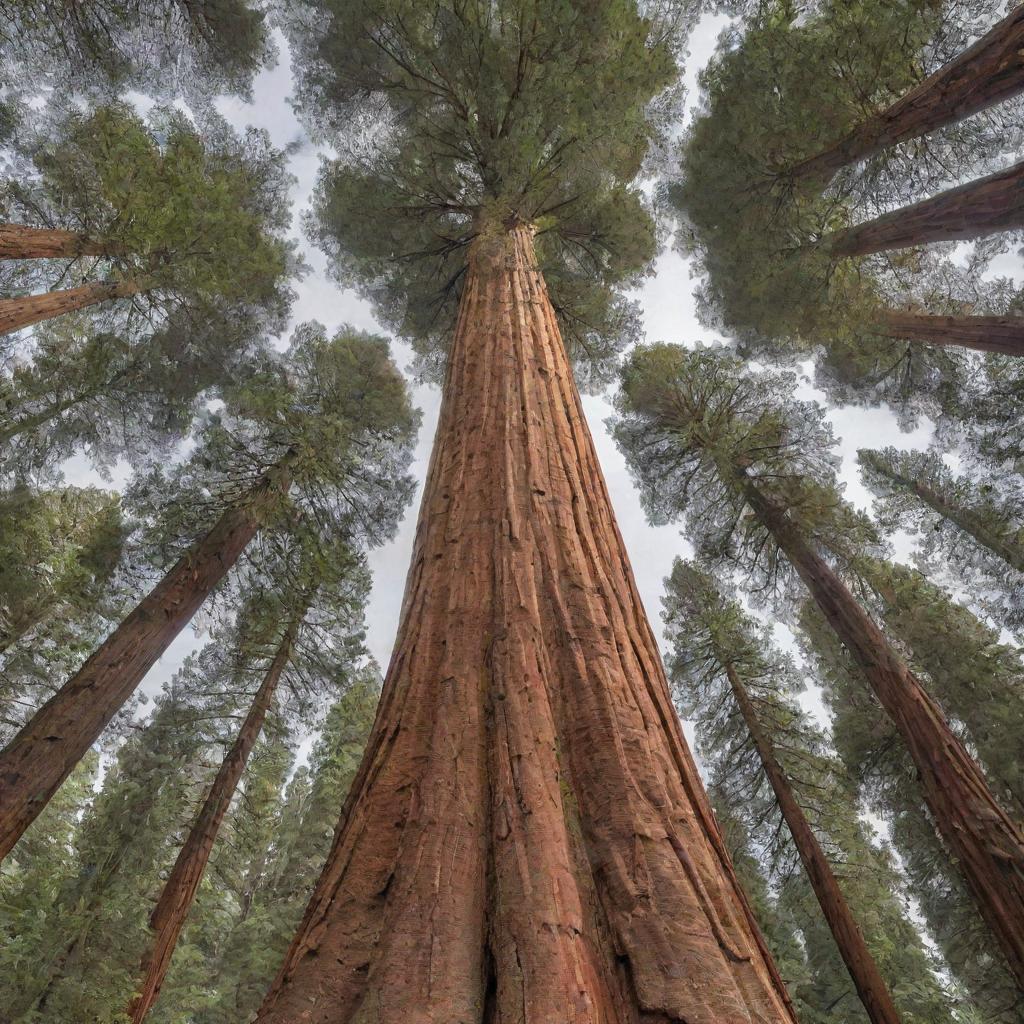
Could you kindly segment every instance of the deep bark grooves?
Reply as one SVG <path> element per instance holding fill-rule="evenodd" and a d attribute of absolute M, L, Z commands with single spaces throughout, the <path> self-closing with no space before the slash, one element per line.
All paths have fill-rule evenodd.
<path fill-rule="evenodd" d="M 970 240 L 995 233 L 1024 227 L 1024 162 L 941 193 L 935 196 L 824 237 L 821 242 L 836 256 L 856 256 L 950 240 Z"/>
<path fill-rule="evenodd" d="M 136 295 L 142 290 L 135 281 L 126 280 L 112 283 L 92 282 L 65 290 L 0 299 L 0 335 L 7 334 L 48 319 L 104 302 Z"/>
<path fill-rule="evenodd" d="M 878 314 L 874 326 L 878 333 L 889 337 L 943 347 L 960 347 L 1012 356 L 1024 356 L 1024 316 L 951 316 L 922 314 L 886 309 Z"/>
<path fill-rule="evenodd" d="M 794 795 L 788 778 L 778 761 L 772 739 L 763 729 L 752 701 L 734 666 L 725 660 L 727 677 L 747 728 L 774 793 L 816 897 L 869 1018 L 873 1024 L 900 1024 L 901 1019 L 884 980 L 847 903 L 829 862 Z"/>
<path fill-rule="evenodd" d="M 288 487 L 288 455 L 256 485 L 247 498 L 223 513 L 207 535 L 171 569 L 64 686 L 33 717 L 0 754 L 0 858 L 4 858 L 169 645 L 225 575 L 260 528 L 263 507 L 270 493 Z"/>
<path fill-rule="evenodd" d="M 1012 972 L 1024 988 L 1024 835 L 994 798 L 979 767 L 949 727 L 942 712 L 835 572 L 812 550 L 781 509 L 748 478 L 744 487 L 747 501 L 793 565 L 825 617 L 862 670 L 874 694 L 896 725 L 916 766 L 924 796 L 938 828 L 956 859 L 981 913 L 1001 947 Z"/>
<path fill-rule="evenodd" d="M 529 1020 L 579 1024 L 793 1022 L 784 991 L 752 925 L 675 718 L 654 641 L 641 609 L 543 282 L 535 266 L 528 227 L 479 236 L 473 245 L 395 648 L 374 730 L 323 873 L 285 964 L 258 1018 L 264 1024 L 367 1022 L 498 1024 Z"/>
<path fill-rule="evenodd" d="M 296 626 L 294 622 L 289 624 L 233 744 L 221 765 L 177 858 L 150 918 L 152 940 L 142 959 L 139 974 L 141 985 L 127 1012 L 133 1024 L 141 1024 L 158 996 L 179 936 L 188 916 L 222 823 L 245 769 L 250 754 L 260 734 L 281 677 L 291 657 Z"/>
<path fill-rule="evenodd" d="M 893 472 L 883 464 L 873 461 L 871 465 L 875 472 L 886 475 L 898 486 L 915 495 L 921 502 L 952 523 L 1017 571 L 1024 572 L 1024 549 L 1006 543 L 988 527 L 984 517 L 947 501 L 942 493 L 927 485 L 923 480 Z"/>
<path fill-rule="evenodd" d="M 819 181 L 824 185 L 837 171 L 851 163 L 871 157 L 891 146 L 920 136 L 1014 97 L 1024 90 L 1024 6 L 1018 6 L 983 37 L 879 114 L 854 128 L 848 135 L 825 150 L 795 165 L 788 173 L 789 178 Z"/>
<path fill-rule="evenodd" d="M 102 256 L 110 253 L 110 246 L 101 241 L 94 239 L 84 233 L 59 229 L 31 227 L 20 223 L 0 223 L 0 260 L 51 258 L 77 258 L 83 256 Z"/>

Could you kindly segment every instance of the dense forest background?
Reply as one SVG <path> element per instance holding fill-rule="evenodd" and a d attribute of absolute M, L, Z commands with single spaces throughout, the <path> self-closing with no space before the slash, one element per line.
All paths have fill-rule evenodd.
<path fill-rule="evenodd" d="M 418 87 L 389 107 L 373 90 L 374 53 L 355 52 L 317 26 L 339 4 L 109 0 L 92 8 L 46 0 L 0 0 L 0 261 L 0 737 L 9 747 L 0 892 L 0 1021 L 216 1023 L 254 1020 L 314 890 L 367 742 L 395 636 L 438 415 L 450 327 L 464 279 L 461 216 L 481 216 L 457 170 L 479 158 L 471 131 L 420 119 Z M 639 5 L 660 36 L 620 91 L 647 98 L 631 106 L 583 61 L 565 67 L 565 110 L 606 89 L 607 138 L 580 119 L 586 146 L 567 169 L 514 122 L 497 162 L 530 202 L 537 249 L 638 586 L 660 642 L 673 692 L 738 874 L 802 1023 L 884 1021 L 1010 1024 L 1024 1020 L 1024 996 L 1002 933 L 956 866 L 972 858 L 937 821 L 934 792 L 967 786 L 979 819 L 1020 822 L 1024 808 L 1024 400 L 1023 99 L 1024 14 L 1000 0 L 664 2 Z M 958 743 L 949 757 L 910 742 L 880 683 L 865 689 L 855 623 L 841 633 L 814 592 L 815 557 L 867 618 L 874 646 L 905 669 Z M 991 92 L 957 113 L 955 82 L 915 106 L 926 127 L 878 142 L 864 128 L 999 25 L 1011 70 L 969 69 Z M 456 47 L 418 73 L 459 96 L 471 55 Z M 415 54 L 404 3 L 361 0 Z M 515 10 L 560 26 L 573 4 L 521 0 Z M 631 4 L 607 3 L 601 30 L 629 40 Z M 1003 864 L 1018 825 L 973 836 Z M 36 715 L 70 678 L 81 685 L 53 722 Z M 808 863 L 828 864 L 834 907 L 808 882 Z M 852 954 L 833 939 L 846 912 L 865 939 Z M 45 743 L 55 731 L 72 738 L 58 756 Z M 436 6 L 466 20 L 470 3 Z M 863 985 L 888 993 L 874 1008 Z"/>

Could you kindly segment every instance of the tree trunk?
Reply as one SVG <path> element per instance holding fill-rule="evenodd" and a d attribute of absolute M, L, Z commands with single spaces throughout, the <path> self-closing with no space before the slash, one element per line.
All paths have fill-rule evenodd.
<path fill-rule="evenodd" d="M 296 626 L 294 622 L 289 626 L 257 693 L 235 741 L 220 767 L 202 807 L 178 856 L 150 919 L 152 941 L 141 961 L 140 975 L 142 982 L 139 993 L 127 1010 L 133 1024 L 141 1024 L 158 996 L 179 936 L 189 913 L 223 820 L 235 793 L 253 747 L 260 734 L 280 678 L 291 657 Z"/>
<path fill-rule="evenodd" d="M 857 126 L 843 138 L 825 150 L 795 165 L 787 173 L 789 179 L 818 181 L 824 186 L 837 171 L 850 164 L 873 156 L 891 146 L 920 136 L 1012 98 L 1024 90 L 1024 6 L 1018 6 L 976 43 L 873 118 Z"/>
<path fill-rule="evenodd" d="M 894 472 L 881 460 L 871 459 L 870 464 L 871 469 L 886 476 L 899 487 L 915 495 L 921 502 L 965 532 L 979 544 L 1000 558 L 1017 571 L 1024 573 L 1024 548 L 1009 542 L 991 527 L 990 522 L 984 515 L 949 501 L 944 494 L 928 485 L 924 480 Z"/>
<path fill-rule="evenodd" d="M 957 861 L 981 913 L 1003 951 L 1011 971 L 1024 987 L 1024 835 L 995 800 L 979 767 L 949 727 L 940 709 L 837 575 L 805 541 L 785 512 L 748 479 L 744 488 L 747 501 L 797 571 L 820 610 L 862 670 L 872 690 L 899 731 L 918 770 L 923 793 L 938 828 Z"/>
<path fill-rule="evenodd" d="M 872 1024 L 900 1024 L 901 1019 L 885 982 L 841 890 L 829 863 L 792 791 L 789 780 L 779 764 L 771 738 L 762 728 L 751 699 L 733 666 L 725 661 L 728 679 L 746 725 L 819 904 L 869 1018 Z"/>
<path fill-rule="evenodd" d="M 141 290 L 139 285 L 131 280 L 111 283 L 89 283 L 69 289 L 45 293 L 8 298 L 0 298 L 0 335 L 7 334 L 48 319 L 104 302 L 137 294 Z"/>
<path fill-rule="evenodd" d="M 96 651 L 69 682 L 36 713 L 0 755 L 0 860 L 8 853 L 151 668 L 229 570 L 260 528 L 264 502 L 270 493 L 288 487 L 287 456 L 255 486 L 247 499 L 226 511 L 209 532 L 189 553 L 185 554 Z"/>
<path fill-rule="evenodd" d="M 96 256 L 111 255 L 113 248 L 109 243 L 94 239 L 83 233 L 58 229 L 38 228 L 16 223 L 0 223 L 0 260 L 55 258 L 76 258 L 82 256 Z"/>
<path fill-rule="evenodd" d="M 824 237 L 821 243 L 835 256 L 856 256 L 950 240 L 971 240 L 994 233 L 1024 227 L 1024 162 L 1007 169 L 941 193 L 933 197 Z"/>
<path fill-rule="evenodd" d="M 873 327 L 883 336 L 943 347 L 959 347 L 1014 356 L 1024 356 L 1024 316 L 950 316 L 919 314 L 895 310 L 886 310 L 879 313 Z"/>
<path fill-rule="evenodd" d="M 531 228 L 483 230 L 473 243 L 396 643 L 373 730 L 328 859 L 282 970 L 257 1017 L 261 1024 L 331 1024 L 372 1020 L 376 1024 L 496 1024 L 515 1020 L 586 1024 L 794 1022 L 788 998 L 743 897 L 673 709 L 656 645 L 641 606 L 533 247 Z"/>

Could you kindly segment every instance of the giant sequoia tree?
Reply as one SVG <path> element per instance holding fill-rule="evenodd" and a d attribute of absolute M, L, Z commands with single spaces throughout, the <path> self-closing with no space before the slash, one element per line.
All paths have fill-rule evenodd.
<path fill-rule="evenodd" d="M 225 410 L 210 419 L 191 457 L 166 474 L 159 468 L 134 483 L 133 502 L 140 513 L 151 511 L 155 524 L 150 537 L 154 563 L 168 569 L 152 589 L 52 699 L 37 712 L 1 754 L 0 855 L 5 855 L 166 649 L 265 526 L 286 524 L 373 544 L 390 535 L 411 486 L 404 474 L 418 419 L 382 339 L 347 331 L 328 341 L 316 324 L 298 329 L 290 351 L 226 394 Z"/>
<path fill-rule="evenodd" d="M 591 2 L 355 0 L 301 10 L 292 27 L 303 111 L 343 154 L 323 171 L 315 228 L 344 280 L 357 282 L 386 319 L 415 341 L 428 367 L 444 363 L 444 395 L 397 639 L 374 728 L 325 869 L 259 1021 L 488 1021 L 508 1018 L 586 1022 L 792 1020 L 789 1004 L 739 888 L 673 710 L 577 395 L 570 358 L 591 378 L 605 372 L 600 358 L 628 337 L 628 310 L 614 287 L 642 270 L 654 253 L 652 223 L 631 183 L 653 129 L 644 112 L 675 76 L 668 7 L 641 16 L 632 0 Z M 379 131 L 344 134 L 347 125 L 377 114 Z"/>
<path fill-rule="evenodd" d="M 852 593 L 845 578 L 851 560 L 872 543 L 872 530 L 843 502 L 836 486 L 832 436 L 815 404 L 792 400 L 793 377 L 746 373 L 734 358 L 708 351 L 689 352 L 677 346 L 659 345 L 636 350 L 624 372 L 617 437 L 642 484 L 651 513 L 666 521 L 686 515 L 694 541 L 706 554 L 741 565 L 762 596 L 802 583 L 863 673 L 864 680 L 894 723 L 920 775 L 922 790 L 937 826 L 1014 974 L 1024 983 L 1024 833 L 996 799 L 982 771 L 919 678 Z"/>

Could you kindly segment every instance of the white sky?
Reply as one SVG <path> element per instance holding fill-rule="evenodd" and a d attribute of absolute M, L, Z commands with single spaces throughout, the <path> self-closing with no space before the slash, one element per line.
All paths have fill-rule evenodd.
<path fill-rule="evenodd" d="M 298 143 L 289 168 L 295 176 L 293 229 L 312 271 L 293 285 L 297 293 L 292 324 L 316 319 L 332 331 L 344 323 L 384 334 L 367 303 L 327 278 L 325 257 L 299 234 L 299 221 L 309 204 L 322 153 L 304 135 L 287 101 L 292 84 L 284 38 L 279 38 L 282 59 L 256 79 L 252 104 L 228 97 L 216 100 L 217 109 L 237 128 L 252 125 L 266 130 L 279 148 Z M 660 639 L 662 583 L 675 557 L 692 554 L 677 526 L 655 528 L 647 524 L 622 457 L 604 425 L 612 410 L 607 398 L 587 396 L 582 400 L 644 604 Z M 368 647 L 383 669 L 387 666 L 396 631 L 422 485 L 433 440 L 440 400 L 439 389 L 414 385 L 412 398 L 424 414 L 412 471 L 420 485 L 393 541 L 370 554 L 374 582 L 367 613 Z M 689 262 L 670 249 L 657 260 L 654 273 L 636 296 L 641 302 L 647 338 L 688 344 L 717 338 L 697 323 Z M 871 504 L 855 470 L 856 449 L 894 444 L 908 448 L 925 448 L 932 431 L 927 423 L 912 434 L 899 434 L 896 418 L 889 409 L 831 408 L 830 416 L 839 444 L 848 497 L 863 509 Z M 696 80 L 728 18 L 708 15 L 699 22 L 691 37 L 685 75 L 688 120 L 698 100 Z M 204 641 L 189 628 L 175 641 L 143 682 L 142 693 L 154 695 L 188 655 Z M 69 483 L 100 483 L 83 459 L 74 459 L 65 471 Z M 399 366 L 405 368 L 413 359 L 408 347 L 393 341 L 393 352 Z M 824 714 L 818 695 L 812 689 L 804 703 L 816 716 Z M 907 538 L 897 538 L 897 555 L 905 558 L 911 547 Z M 806 382 L 802 396 L 825 399 Z M 1001 273 L 1020 271 L 1019 258 L 1014 268 L 1000 264 Z M 145 97 L 132 97 L 142 109 L 149 105 Z M 779 628 L 778 639 L 786 644 L 789 632 Z M 115 484 L 123 483 L 127 473 L 115 473 Z M 279 341 L 284 348 L 290 330 Z"/>

